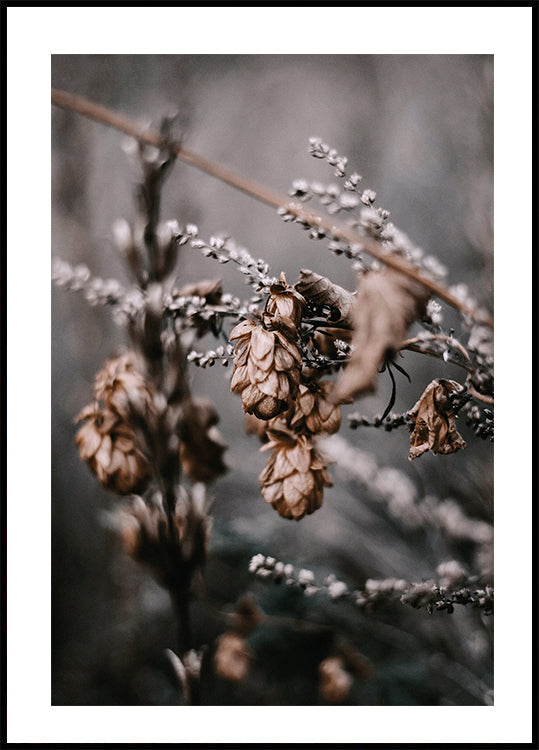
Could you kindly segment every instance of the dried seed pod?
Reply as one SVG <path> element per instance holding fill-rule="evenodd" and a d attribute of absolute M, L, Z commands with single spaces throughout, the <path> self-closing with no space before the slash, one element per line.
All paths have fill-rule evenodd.
<path fill-rule="evenodd" d="M 290 321 L 296 327 L 300 324 L 306 304 L 304 298 L 294 287 L 287 284 L 284 273 L 281 273 L 280 281 L 275 283 L 270 286 L 270 296 L 267 303 L 266 309 L 269 314 L 273 314 Z"/>
<path fill-rule="evenodd" d="M 289 425 L 297 432 L 306 429 L 314 434 L 324 433 L 333 434 L 339 430 L 341 422 L 341 414 L 339 405 L 334 403 L 331 398 L 331 394 L 334 388 L 334 383 L 327 381 L 318 382 L 314 381 L 308 384 L 300 384 L 296 401 L 294 415 Z"/>
<path fill-rule="evenodd" d="M 77 417 L 76 422 L 85 421 L 83 425 L 78 431 L 75 439 L 79 449 L 80 458 L 86 461 L 91 471 L 95 473 L 103 486 L 119 495 L 144 492 L 150 477 L 150 470 L 148 461 L 135 445 L 135 437 L 131 428 L 118 414 L 107 408 L 101 411 L 97 403 L 84 408 Z"/>
<path fill-rule="evenodd" d="M 217 647 L 214 656 L 214 662 L 216 673 L 223 678 L 235 682 L 240 682 L 244 680 L 248 673 L 251 661 L 253 657 L 252 651 L 245 639 L 239 635 L 233 632 L 226 632 L 219 637 L 217 641 Z"/>
<path fill-rule="evenodd" d="M 352 343 L 354 347 L 348 363 L 337 384 L 334 397 L 339 400 L 374 390 L 374 385 L 379 369 L 384 363 L 385 359 L 399 349 L 408 328 L 413 321 L 422 317 L 429 295 L 421 285 L 400 273 L 387 268 L 382 272 L 369 272 L 361 275 L 357 296 L 353 310 L 354 332 Z"/>
<path fill-rule="evenodd" d="M 241 395 L 244 411 L 263 420 L 270 420 L 285 411 L 296 394 L 300 379 L 301 355 L 295 340 L 295 327 L 285 319 L 265 314 L 262 325 L 252 320 L 247 320 L 240 323 L 231 331 L 230 340 L 237 340 L 235 352 L 231 391 Z"/>
<path fill-rule="evenodd" d="M 320 663 L 318 668 L 319 678 L 319 691 L 321 699 L 327 703 L 340 704 L 344 703 L 348 699 L 353 682 L 352 676 L 346 671 L 344 662 L 342 658 L 338 656 L 332 656 L 325 659 Z"/>
<path fill-rule="evenodd" d="M 456 429 L 455 416 L 451 401 L 451 396 L 461 394 L 464 388 L 455 381 L 443 379 L 435 379 L 429 384 L 420 398 L 408 414 L 413 424 L 413 431 L 411 435 L 409 459 L 413 460 L 429 450 L 435 455 L 453 453 L 467 445 Z"/>
<path fill-rule="evenodd" d="M 260 450 L 273 449 L 267 464 L 260 476 L 260 486 L 264 499 L 276 509 L 282 517 L 298 520 L 320 508 L 323 500 L 323 488 L 332 486 L 332 480 L 327 470 L 327 464 L 305 435 L 296 436 L 291 433 L 277 432 L 272 431 L 269 436 L 273 439 Z"/>
<path fill-rule="evenodd" d="M 147 417 L 153 412 L 154 394 L 153 388 L 136 369 L 135 355 L 131 351 L 121 356 L 106 361 L 103 367 L 95 376 L 94 391 L 96 399 L 104 401 L 107 408 L 115 412 L 125 421 L 129 421 L 131 409 L 136 408 L 138 412 Z"/>
<path fill-rule="evenodd" d="M 216 425 L 220 419 L 210 399 L 194 397 L 185 405 L 183 411 L 179 449 L 182 468 L 185 473 L 192 481 L 209 483 L 228 470 L 222 457 L 227 447 Z"/>

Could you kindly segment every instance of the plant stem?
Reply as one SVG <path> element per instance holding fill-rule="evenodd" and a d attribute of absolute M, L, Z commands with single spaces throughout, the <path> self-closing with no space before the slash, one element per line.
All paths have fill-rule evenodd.
<path fill-rule="evenodd" d="M 260 201 L 275 208 L 285 208 L 288 213 L 319 228 L 344 241 L 359 245 L 369 254 L 386 265 L 416 281 L 436 296 L 464 314 L 494 330 L 494 321 L 490 316 L 470 307 L 455 297 L 447 288 L 433 280 L 423 276 L 416 268 L 399 256 L 385 253 L 379 242 L 373 238 L 361 236 L 348 226 L 329 217 L 315 213 L 301 205 L 291 202 L 289 197 L 250 179 L 227 167 L 204 157 L 178 144 L 168 142 L 157 133 L 140 128 L 136 123 L 120 114 L 86 99 L 57 89 L 52 89 L 52 103 L 67 110 L 71 110 L 107 125 L 111 126 L 144 143 L 168 150 L 181 160 L 213 176 Z"/>

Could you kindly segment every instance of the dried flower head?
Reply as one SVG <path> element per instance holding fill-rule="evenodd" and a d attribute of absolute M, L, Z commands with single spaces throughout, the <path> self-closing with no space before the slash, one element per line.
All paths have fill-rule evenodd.
<path fill-rule="evenodd" d="M 436 379 L 431 382 L 413 408 L 407 414 L 413 424 L 413 431 L 411 435 L 409 459 L 413 460 L 429 450 L 435 455 L 453 453 L 467 445 L 456 429 L 454 410 L 452 404 L 451 397 L 461 394 L 463 390 L 462 386 L 453 380 Z"/>
<path fill-rule="evenodd" d="M 266 309 L 269 314 L 275 315 L 288 320 L 296 327 L 300 324 L 305 306 L 305 299 L 294 287 L 287 284 L 284 273 L 281 273 L 280 281 L 273 283 L 270 287 L 270 295 L 267 304 Z"/>
<path fill-rule="evenodd" d="M 76 422 L 85 421 L 75 437 L 81 459 L 86 461 L 91 471 L 95 473 L 104 487 L 120 495 L 143 492 L 147 485 L 150 477 L 149 462 L 136 446 L 134 433 L 127 423 L 116 413 L 106 408 L 101 410 L 97 403 L 86 406 L 76 418 Z"/>
<path fill-rule="evenodd" d="M 231 332 L 229 340 L 237 340 L 234 361 L 234 368 L 230 391 L 241 394 L 244 411 L 263 420 L 272 419 L 287 409 L 291 400 L 295 397 L 300 378 L 301 355 L 295 340 L 296 328 L 287 319 L 265 314 L 260 324 L 252 320 L 241 321 Z"/>
<path fill-rule="evenodd" d="M 117 511 L 116 516 L 121 542 L 126 552 L 136 560 L 147 565 L 157 580 L 164 586 L 172 590 L 185 584 L 190 578 L 193 568 L 203 564 L 207 556 L 207 548 L 210 531 L 210 520 L 200 509 L 201 497 L 184 492 L 173 519 L 168 518 L 160 501 L 147 503 L 140 496 L 135 496 L 130 503 Z"/>
<path fill-rule="evenodd" d="M 265 468 L 260 475 L 260 486 L 264 499 L 274 507 L 282 517 L 298 520 L 320 508 L 323 500 L 323 488 L 332 486 L 332 480 L 327 470 L 327 463 L 305 435 L 297 436 L 285 431 L 271 431 L 270 435 L 271 441 L 260 450 L 272 449 L 272 453 Z"/>
<path fill-rule="evenodd" d="M 152 412 L 154 393 L 153 388 L 136 369 L 135 356 L 131 351 L 121 356 L 106 361 L 103 367 L 95 376 L 94 391 L 96 399 L 104 401 L 107 408 L 115 412 L 125 421 L 129 421 L 131 409 L 136 408 L 138 412 L 147 416 Z"/>
<path fill-rule="evenodd" d="M 291 428 L 298 432 L 306 429 L 313 434 L 325 433 L 332 434 L 339 430 L 341 422 L 340 406 L 331 399 L 331 393 L 334 387 L 334 383 L 327 381 L 318 382 L 313 381 L 308 384 L 300 384 L 296 401 L 294 415 L 290 423 Z"/>
<path fill-rule="evenodd" d="M 228 470 L 222 458 L 227 447 L 216 425 L 220 419 L 212 403 L 209 399 L 198 397 L 192 397 L 184 407 L 181 424 L 181 433 L 179 446 L 182 468 L 185 473 L 192 481 L 209 483 Z"/>
<path fill-rule="evenodd" d="M 353 682 L 352 676 L 346 671 L 344 662 L 342 658 L 338 656 L 332 656 L 323 660 L 319 665 L 319 691 L 321 699 L 328 703 L 338 704 L 343 703 L 348 699 Z"/>
<path fill-rule="evenodd" d="M 214 662 L 216 673 L 223 678 L 235 682 L 242 682 L 247 676 L 253 656 L 252 651 L 247 642 L 243 637 L 233 632 L 226 632 L 219 637 L 217 641 L 217 647 L 214 656 Z"/>

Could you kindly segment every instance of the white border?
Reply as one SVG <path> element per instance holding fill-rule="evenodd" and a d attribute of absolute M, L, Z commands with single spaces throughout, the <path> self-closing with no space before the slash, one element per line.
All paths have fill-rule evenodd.
<path fill-rule="evenodd" d="M 531 8 L 376 7 L 280 8 L 107 8 L 11 7 L 7 8 L 8 238 L 8 372 L 8 742 L 183 742 L 311 742 L 427 742 L 527 742 L 531 740 L 531 619 L 530 588 L 531 552 L 531 431 L 526 410 L 531 397 L 531 60 L 532 47 Z M 496 336 L 498 409 L 496 459 L 496 613 L 495 707 L 356 707 L 352 708 L 108 707 L 50 707 L 50 282 L 50 54 L 87 53 L 180 53 L 338 53 L 361 54 L 406 53 L 494 54 L 496 98 L 495 157 Z M 503 397 L 516 392 L 518 401 L 507 409 Z M 433 727 L 444 726 L 442 738 Z"/>

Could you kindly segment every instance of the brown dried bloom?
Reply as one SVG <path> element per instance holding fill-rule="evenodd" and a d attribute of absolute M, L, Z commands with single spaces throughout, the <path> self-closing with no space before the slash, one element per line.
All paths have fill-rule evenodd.
<path fill-rule="evenodd" d="M 266 309 L 269 314 L 274 314 L 282 318 L 288 319 L 296 327 L 300 324 L 305 306 L 305 299 L 294 287 L 287 284 L 284 273 L 281 273 L 280 281 L 275 283 L 270 286 L 270 295 Z"/>
<path fill-rule="evenodd" d="M 157 580 L 165 587 L 174 590 L 185 585 L 189 581 L 194 569 L 205 562 L 210 531 L 210 521 L 200 507 L 201 498 L 186 493 L 176 512 L 171 524 L 160 502 L 146 503 L 141 497 L 135 496 L 128 506 L 123 507 L 116 512 L 116 520 L 122 544 L 126 552 L 137 561 L 147 565 Z"/>
<path fill-rule="evenodd" d="M 214 662 L 216 673 L 223 678 L 235 682 L 240 682 L 244 680 L 248 673 L 251 661 L 253 657 L 252 651 L 245 639 L 239 635 L 233 632 L 226 632 L 219 637 L 217 641 L 217 648 L 214 655 Z"/>
<path fill-rule="evenodd" d="M 104 487 L 120 495 L 143 492 L 147 485 L 150 477 L 150 471 L 148 461 L 136 447 L 134 434 L 130 427 L 119 415 L 107 408 L 101 410 L 97 403 L 85 407 L 76 418 L 76 422 L 84 421 L 85 423 L 78 431 L 75 439 L 79 449 L 80 458 L 88 463 L 89 468 L 95 473 Z"/>
<path fill-rule="evenodd" d="M 271 431 L 271 441 L 260 450 L 274 449 L 265 468 L 260 475 L 260 487 L 265 501 L 273 506 L 282 517 L 298 520 L 320 508 L 323 500 L 323 488 L 332 486 L 332 480 L 327 470 L 327 464 L 305 435 L 296 436 L 290 433 Z"/>
<path fill-rule="evenodd" d="M 323 433 L 332 434 L 339 430 L 341 423 L 341 416 L 340 407 L 331 400 L 331 393 L 335 384 L 329 381 L 314 382 L 307 384 L 300 384 L 296 401 L 294 415 L 290 423 L 291 428 L 299 432 L 305 428 L 313 434 Z"/>
<path fill-rule="evenodd" d="M 348 699 L 353 681 L 352 676 L 346 671 L 344 662 L 342 658 L 338 656 L 332 656 L 325 659 L 320 663 L 318 668 L 319 676 L 319 691 L 321 699 L 328 703 L 338 704 L 343 703 Z"/>
<path fill-rule="evenodd" d="M 104 401 L 105 405 L 128 422 L 130 415 L 130 409 L 134 406 L 141 413 L 148 415 L 152 411 L 154 391 L 151 386 L 135 368 L 135 356 L 131 351 L 122 356 L 106 361 L 103 368 L 98 372 L 95 378 L 94 389 L 96 399 Z"/>
<path fill-rule="evenodd" d="M 393 270 L 387 268 L 382 272 L 367 272 L 361 276 L 353 312 L 354 332 L 352 343 L 354 347 L 348 363 L 337 384 L 335 398 L 339 400 L 373 390 L 377 374 L 385 359 L 399 349 L 409 326 L 422 315 L 428 300 L 428 293 L 420 284 Z"/>
<path fill-rule="evenodd" d="M 300 379 L 301 355 L 295 340 L 296 328 L 285 319 L 265 314 L 261 325 L 250 319 L 239 323 L 230 333 L 230 340 L 237 339 L 234 361 L 234 368 L 230 391 L 241 394 L 244 411 L 263 420 L 269 420 L 286 410 L 290 402 L 295 396 Z"/>
<path fill-rule="evenodd" d="M 209 483 L 228 470 L 222 457 L 227 447 L 216 425 L 220 419 L 210 399 L 194 397 L 185 405 L 181 426 L 181 437 L 179 446 L 180 456 L 183 471 L 192 481 Z"/>
<path fill-rule="evenodd" d="M 435 455 L 453 453 L 467 445 L 456 429 L 455 416 L 451 401 L 451 396 L 462 392 L 462 386 L 455 381 L 443 379 L 435 379 L 427 387 L 420 398 L 408 414 L 413 424 L 413 431 L 411 435 L 409 458 L 413 460 L 429 450 Z"/>

